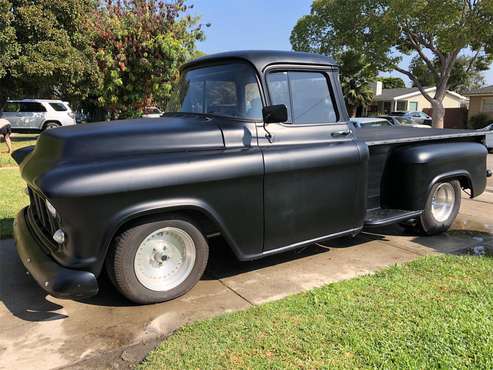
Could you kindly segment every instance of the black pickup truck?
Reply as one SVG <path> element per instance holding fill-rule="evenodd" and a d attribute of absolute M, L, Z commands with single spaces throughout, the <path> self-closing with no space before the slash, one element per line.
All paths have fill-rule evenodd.
<path fill-rule="evenodd" d="M 349 121 L 334 61 L 325 56 L 295 52 L 246 51 L 210 55 L 188 63 L 183 68 L 176 98 L 162 118 L 99 123 L 50 130 L 41 134 L 36 147 L 21 149 L 13 154 L 29 187 L 30 205 L 19 213 L 14 224 L 19 257 L 40 286 L 55 297 L 84 298 L 98 293 L 98 278 L 104 269 L 120 292 L 133 302 L 148 303 L 168 300 L 182 295 L 196 284 L 206 267 L 209 251 L 208 236 L 220 234 L 239 260 L 252 260 L 331 238 L 358 234 L 363 228 L 399 223 L 420 233 L 430 235 L 447 231 L 459 211 L 462 188 L 475 197 L 485 190 L 487 176 L 485 132 L 397 127 L 356 129 Z"/>

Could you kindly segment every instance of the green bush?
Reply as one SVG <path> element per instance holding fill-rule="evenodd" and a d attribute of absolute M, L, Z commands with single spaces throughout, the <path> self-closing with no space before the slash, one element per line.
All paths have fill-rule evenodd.
<path fill-rule="evenodd" d="M 493 119 L 488 115 L 484 113 L 479 113 L 479 114 L 472 116 L 469 120 L 468 124 L 468 128 L 473 129 L 480 129 L 485 127 L 489 124 L 492 123 Z"/>

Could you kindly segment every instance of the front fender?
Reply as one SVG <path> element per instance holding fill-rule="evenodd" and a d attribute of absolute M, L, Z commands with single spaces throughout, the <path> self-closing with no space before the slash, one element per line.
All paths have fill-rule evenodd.
<path fill-rule="evenodd" d="M 382 203 L 385 208 L 389 208 L 409 210 L 423 210 L 430 190 L 435 183 L 446 180 L 456 179 L 460 180 L 462 187 L 470 189 L 473 197 L 480 195 L 486 188 L 486 162 L 487 152 L 484 146 L 478 143 L 466 142 L 456 142 L 452 143 L 439 143 L 405 146 L 394 149 L 391 153 L 386 166 L 382 182 Z"/>
<path fill-rule="evenodd" d="M 215 225 L 222 235 L 237 257 L 241 259 L 243 254 L 230 233 L 224 221 L 217 211 L 210 205 L 203 200 L 195 199 L 168 199 L 163 201 L 154 201 L 137 204 L 122 210 L 114 217 L 106 232 L 101 250 L 102 254 L 98 260 L 102 262 L 105 258 L 111 243 L 114 238 L 125 226 L 139 219 L 155 215 L 159 215 L 191 211 L 198 212 L 204 216 Z"/>

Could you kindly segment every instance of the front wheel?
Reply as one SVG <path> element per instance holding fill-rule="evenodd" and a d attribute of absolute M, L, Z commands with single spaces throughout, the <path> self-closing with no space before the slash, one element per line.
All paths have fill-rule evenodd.
<path fill-rule="evenodd" d="M 451 181 L 449 182 L 441 182 L 433 185 L 426 202 L 424 211 L 417 221 L 417 226 L 420 231 L 427 235 L 436 235 L 447 231 L 454 221 L 459 211 L 461 203 L 461 189 L 459 181 Z"/>
<path fill-rule="evenodd" d="M 169 219 L 160 221 L 145 223 L 132 227 L 121 234 L 116 238 L 106 262 L 106 269 L 113 283 L 121 293 L 131 301 L 142 304 L 161 302 L 173 299 L 184 294 L 194 286 L 200 279 L 206 267 L 208 258 L 208 245 L 206 240 L 195 224 L 183 219 Z"/>

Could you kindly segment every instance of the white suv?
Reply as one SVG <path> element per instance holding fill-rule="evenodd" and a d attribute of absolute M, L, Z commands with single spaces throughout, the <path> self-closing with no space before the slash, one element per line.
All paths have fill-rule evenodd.
<path fill-rule="evenodd" d="M 55 100 L 25 99 L 23 100 L 8 100 L 0 113 L 0 117 L 9 121 L 13 131 L 40 131 L 62 126 L 76 125 L 75 116 L 67 102 Z"/>

